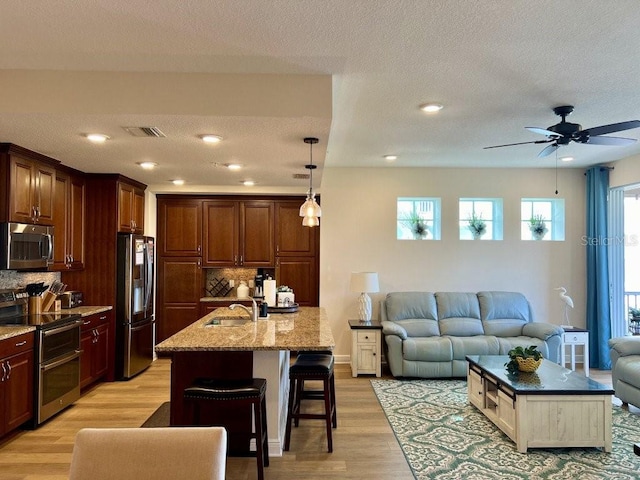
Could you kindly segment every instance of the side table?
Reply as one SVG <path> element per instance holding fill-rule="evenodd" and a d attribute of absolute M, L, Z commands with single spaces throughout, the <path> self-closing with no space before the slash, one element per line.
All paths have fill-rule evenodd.
<path fill-rule="evenodd" d="M 351 363 L 352 376 L 356 377 L 360 374 L 375 374 L 377 378 L 381 376 L 381 347 L 382 327 L 379 321 L 373 320 L 366 322 L 359 320 L 349 320 L 349 324 L 352 334 Z"/>
<path fill-rule="evenodd" d="M 570 347 L 570 354 L 571 370 L 575 370 L 575 363 L 576 355 L 575 346 L 582 346 L 583 354 L 583 363 L 585 376 L 589 377 L 589 334 L 588 330 L 577 328 L 567 328 L 563 327 L 565 330 L 562 336 L 563 338 L 563 345 L 561 348 L 561 365 L 564 367 L 566 363 L 566 347 Z"/>

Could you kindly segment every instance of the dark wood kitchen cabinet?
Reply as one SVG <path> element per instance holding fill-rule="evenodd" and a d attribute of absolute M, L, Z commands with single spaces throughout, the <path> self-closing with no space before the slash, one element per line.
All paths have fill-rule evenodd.
<path fill-rule="evenodd" d="M 303 256 L 315 256 L 317 253 L 317 249 L 319 228 L 302 226 L 302 218 L 299 214 L 300 208 L 303 200 L 297 200 L 293 201 L 275 201 L 275 245 L 277 257 L 290 256 L 298 257 Z"/>
<path fill-rule="evenodd" d="M 145 197 L 144 188 L 135 184 L 119 180 L 117 185 L 118 191 L 118 230 L 121 232 L 141 234 L 144 232 L 144 207 Z"/>
<path fill-rule="evenodd" d="M 208 200 L 203 203 L 203 267 L 229 268 L 238 267 L 253 267 L 258 268 L 273 267 L 275 263 L 274 236 L 274 202 L 266 200 L 251 200 L 247 201 L 229 200 Z"/>
<path fill-rule="evenodd" d="M 275 276 L 278 285 L 287 285 L 293 289 L 295 296 L 295 302 L 302 306 L 319 306 L 319 300 L 318 265 L 317 256 L 310 257 L 277 257 Z"/>
<path fill-rule="evenodd" d="M 83 324 L 81 330 L 81 348 L 82 352 L 81 356 L 80 387 L 84 388 L 105 377 L 108 372 L 109 362 L 110 357 L 109 352 L 109 337 L 110 333 L 109 324 L 112 311 L 99 313 L 83 317 Z"/>
<path fill-rule="evenodd" d="M 85 261 L 83 270 L 75 270 L 69 269 L 60 273 L 61 281 L 75 289 L 83 292 L 85 305 L 99 305 L 116 307 L 117 247 L 117 239 L 119 231 L 119 183 L 126 183 L 144 190 L 146 186 L 130 178 L 115 174 L 86 174 L 86 202 L 85 233 Z M 115 315 L 109 315 L 109 334 L 107 340 L 109 352 L 115 352 Z M 115 357 L 112 353 L 108 359 L 108 372 L 105 379 L 112 381 L 115 377 Z"/>
<path fill-rule="evenodd" d="M 33 418 L 34 358 L 34 333 L 32 332 L 0 341 L 0 437 L 18 427 Z"/>
<path fill-rule="evenodd" d="M 200 299 L 204 294 L 204 276 L 202 270 L 200 257 L 159 257 L 157 261 L 157 273 L 158 283 L 156 302 L 157 334 L 156 342 L 160 342 L 176 333 L 200 318 Z"/>
<path fill-rule="evenodd" d="M 52 225 L 54 220 L 54 211 L 56 167 L 61 162 L 12 144 L 2 143 L 0 147 L 0 180 L 4 190 L 0 195 L 0 221 L 35 224 Z"/>
<path fill-rule="evenodd" d="M 81 173 L 70 173 L 58 169 L 56 173 L 56 181 L 54 211 L 54 232 L 55 237 L 53 263 L 48 269 L 59 271 L 70 269 L 84 269 L 85 233 L 85 201 L 86 183 Z"/>
<path fill-rule="evenodd" d="M 159 256 L 176 256 L 180 257 L 201 256 L 202 247 L 202 201 L 198 199 L 171 199 L 159 198 L 157 202 L 157 235 L 158 239 L 157 252 Z"/>

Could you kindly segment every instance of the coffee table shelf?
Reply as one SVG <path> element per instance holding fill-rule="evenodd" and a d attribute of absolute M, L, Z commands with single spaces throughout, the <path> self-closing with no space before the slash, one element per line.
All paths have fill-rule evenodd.
<path fill-rule="evenodd" d="M 612 446 L 612 420 L 611 403 L 612 389 L 578 373 L 570 371 L 548 360 L 543 361 L 537 372 L 531 374 L 509 375 L 504 366 L 509 356 L 467 356 L 468 368 L 468 389 L 469 401 L 516 443 L 518 451 L 524 453 L 531 448 L 596 447 L 610 453 Z"/>

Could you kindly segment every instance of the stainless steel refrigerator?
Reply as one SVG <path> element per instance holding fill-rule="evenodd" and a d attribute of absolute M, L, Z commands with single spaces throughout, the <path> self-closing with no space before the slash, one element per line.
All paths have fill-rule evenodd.
<path fill-rule="evenodd" d="M 116 346 L 115 371 L 116 379 L 129 379 L 147 368 L 153 360 L 154 338 L 153 292 L 154 288 L 154 238 L 132 234 L 118 234 L 117 278 L 116 325 L 115 340 Z"/>

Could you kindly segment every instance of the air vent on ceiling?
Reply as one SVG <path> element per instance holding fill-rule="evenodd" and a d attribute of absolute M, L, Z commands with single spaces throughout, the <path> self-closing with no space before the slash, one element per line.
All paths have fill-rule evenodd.
<path fill-rule="evenodd" d="M 163 138 L 167 136 L 160 130 L 156 127 L 121 127 L 131 135 L 135 137 L 148 137 Z"/>
<path fill-rule="evenodd" d="M 309 174 L 303 174 L 297 173 L 292 175 L 294 179 L 309 179 Z"/>

